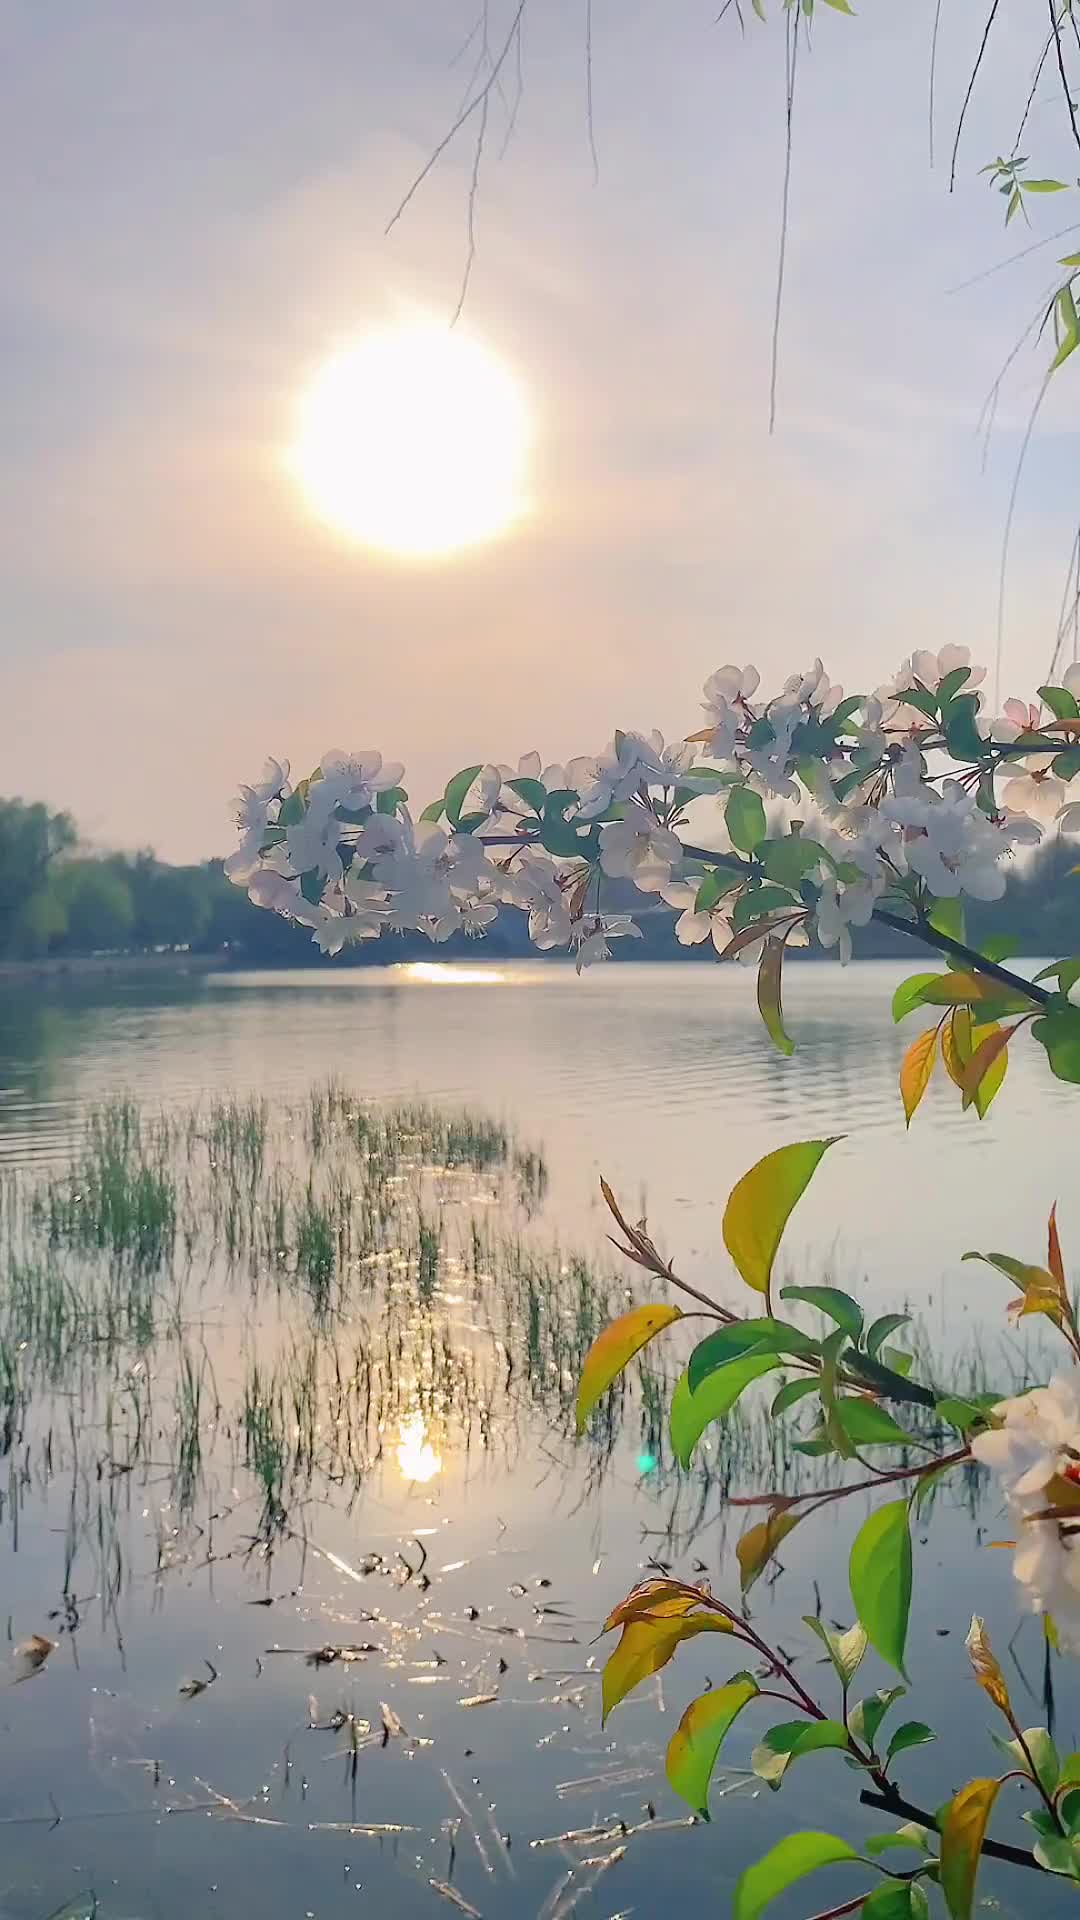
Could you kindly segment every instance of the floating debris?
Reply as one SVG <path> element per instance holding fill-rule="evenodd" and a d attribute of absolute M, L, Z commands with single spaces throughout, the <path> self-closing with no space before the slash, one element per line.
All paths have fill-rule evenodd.
<path fill-rule="evenodd" d="M 12 1657 L 14 1672 L 11 1684 L 17 1684 L 31 1677 L 40 1670 L 55 1649 L 57 1643 L 40 1634 L 33 1634 L 15 1647 Z"/>
<path fill-rule="evenodd" d="M 496 1703 L 499 1698 L 499 1693 L 496 1689 L 493 1691 L 460 1698 L 457 1703 L 460 1707 L 468 1709 L 478 1708 Z"/>
<path fill-rule="evenodd" d="M 471 1920 L 483 1920 L 480 1910 L 475 1907 L 446 1882 L 431 1877 L 428 1883 L 433 1890 Z"/>
<path fill-rule="evenodd" d="M 208 1660 L 204 1660 L 204 1664 L 207 1669 L 209 1678 L 205 1679 L 197 1677 L 185 1681 L 178 1687 L 178 1693 L 180 1697 L 191 1699 L 196 1697 L 209 1688 L 219 1677 L 218 1669 Z"/>

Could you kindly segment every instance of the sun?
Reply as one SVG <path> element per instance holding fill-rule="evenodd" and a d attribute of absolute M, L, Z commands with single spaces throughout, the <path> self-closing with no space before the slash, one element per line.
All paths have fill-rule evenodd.
<path fill-rule="evenodd" d="M 333 356 L 318 371 L 300 401 L 295 435 L 286 460 L 314 515 L 353 541 L 405 558 L 438 558 L 496 539 L 523 516 L 530 435 L 526 405 L 516 379 L 488 348 L 458 329 L 419 321 L 371 333 Z"/>

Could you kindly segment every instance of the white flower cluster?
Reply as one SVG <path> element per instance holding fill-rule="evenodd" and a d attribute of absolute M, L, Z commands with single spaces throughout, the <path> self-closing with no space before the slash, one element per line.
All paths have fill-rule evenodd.
<path fill-rule="evenodd" d="M 995 1472 L 1005 1488 L 1011 1521 L 1018 1533 L 1013 1568 L 1033 1612 L 1052 1614 L 1063 1649 L 1080 1653 L 1080 1390 L 1074 1378 L 1056 1378 L 1049 1386 L 999 1404 L 994 1411 L 1003 1424 L 972 1439 L 972 1456 Z"/>
<path fill-rule="evenodd" d="M 1012 700 L 996 722 L 982 711 L 983 670 L 972 666 L 966 649 L 949 645 L 939 653 L 916 652 L 875 695 L 845 697 L 818 660 L 763 702 L 756 667 L 721 666 L 702 690 L 706 726 L 670 744 L 658 733 L 619 732 L 601 753 L 546 767 L 538 754 L 464 771 L 417 822 L 407 809 L 402 766 L 374 752 L 328 753 L 310 777 L 291 788 L 287 763 L 271 762 L 236 802 L 240 842 L 225 871 L 257 901 L 306 926 L 327 953 L 390 930 L 417 930 L 440 942 L 457 932 L 483 933 L 506 906 L 523 912 L 537 948 L 574 950 L 579 967 L 606 956 L 612 938 L 641 935 L 627 909 L 632 888 L 648 912 L 677 909 L 676 940 L 754 953 L 753 923 L 789 942 L 815 938 L 847 960 L 854 928 L 866 926 L 883 900 L 909 914 L 940 898 L 1000 898 L 1012 850 L 1037 842 L 1046 822 L 1080 832 L 1080 802 L 1070 801 L 1069 723 L 1059 718 L 1080 706 L 1080 663 L 1066 672 L 1053 713 Z"/>

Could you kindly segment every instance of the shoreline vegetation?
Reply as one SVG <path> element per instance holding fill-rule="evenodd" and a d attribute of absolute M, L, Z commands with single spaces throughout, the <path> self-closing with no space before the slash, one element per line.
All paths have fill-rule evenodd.
<path fill-rule="evenodd" d="M 160 860 L 148 849 L 130 855 L 86 848 L 71 817 L 16 799 L 0 799 L 0 983 L 45 982 L 78 978 L 205 973 L 233 968 L 384 967 L 416 961 L 490 962 L 543 958 L 557 964 L 565 955 L 538 955 L 528 936 L 525 916 L 509 909 L 482 941 L 457 933 L 434 949 L 424 934 L 412 932 L 359 944 L 331 959 L 314 947 L 307 931 L 259 908 L 226 879 L 220 858 L 182 867 Z M 1028 957 L 1080 951 L 1080 882 L 1073 876 L 1076 851 L 1057 839 L 1014 865 L 1004 897 L 968 913 L 973 939 L 1010 934 Z M 699 963 L 716 959 L 711 944 L 681 947 L 670 939 L 674 911 L 659 900 L 650 907 L 629 883 L 612 879 L 605 889 L 605 909 L 617 913 L 632 908 L 642 936 L 616 958 L 632 962 Z M 861 931 L 858 957 L 905 960 L 913 954 L 910 938 L 874 923 Z M 814 946 L 790 958 L 833 959 Z"/>

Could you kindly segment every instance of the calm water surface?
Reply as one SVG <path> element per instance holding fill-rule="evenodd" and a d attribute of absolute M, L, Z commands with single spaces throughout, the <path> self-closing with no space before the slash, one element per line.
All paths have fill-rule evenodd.
<path fill-rule="evenodd" d="M 711 1827 L 687 1828 L 663 1779 L 663 1748 L 687 1699 L 738 1663 L 692 1648 L 600 1730 L 595 1634 L 607 1610 L 653 1558 L 738 1586 L 720 1492 L 769 1484 L 769 1436 L 754 1418 L 683 1479 L 665 1451 L 663 1362 L 579 1445 L 569 1420 L 576 1364 L 594 1324 L 627 1297 L 596 1198 L 600 1172 L 650 1224 L 683 1275 L 738 1301 L 719 1226 L 729 1186 L 760 1153 L 795 1137 L 843 1133 L 790 1229 L 791 1270 L 915 1309 L 934 1351 L 970 1358 L 977 1322 L 984 1366 L 1004 1382 L 1003 1284 L 960 1257 L 979 1244 L 1037 1259 L 1052 1199 L 1075 1247 L 1075 1098 L 1019 1049 L 1002 1098 L 982 1127 L 936 1087 L 907 1135 L 895 1087 L 903 1036 L 887 1020 L 898 967 L 792 967 L 786 998 L 795 1059 L 770 1054 L 742 971 L 617 965 L 578 979 L 554 966 L 262 975 L 6 993 L 0 1007 L 0 1186 L 7 1292 L 0 1328 L 21 1349 L 6 1427 L 0 1398 L 0 1629 L 58 1642 L 38 1673 L 0 1692 L 0 1909 L 6 1920 L 43 1920 L 70 1901 L 96 1898 L 103 1920 L 231 1914 L 253 1900 L 268 1920 L 363 1913 L 588 1916 L 659 1915 L 672 1895 L 723 1915 L 738 1870 L 792 1824 L 831 1827 L 855 1840 L 890 1823 L 854 1803 L 850 1774 L 831 1756 L 793 1772 L 779 1799 L 741 1775 L 752 1741 L 732 1739 Z M 910 1717 L 935 1720 L 945 1737 L 899 1764 L 900 1784 L 926 1807 L 995 1762 L 961 1644 L 971 1610 L 986 1613 L 1003 1649 L 1014 1628 L 1008 1559 L 976 1544 L 1002 1530 L 1000 1512 L 959 1488 L 940 1502 L 921 1535 Z M 802 1615 L 816 1579 L 825 1615 L 846 1621 L 845 1552 L 860 1517 L 855 1502 L 785 1546 L 783 1576 L 754 1595 L 758 1621 L 820 1679 Z M 107 1151 L 176 1210 L 167 1236 L 117 1248 L 115 1201 L 87 1177 L 86 1116 L 123 1096 L 140 1106 Z M 979 1883 L 1001 1912 L 1059 1911 L 1048 1884 L 999 1867 Z M 1044 1720 L 1040 1635 L 1025 1624 L 1010 1673 L 1031 1724 Z M 1057 1733 L 1064 1751 L 1080 1745 L 1078 1694 L 1068 1663 L 1055 1662 Z M 802 1916 L 858 1890 L 841 1874 L 775 1910 Z M 258 1145 L 235 1103 L 266 1101 Z M 436 1114 L 474 1116 L 449 1137 Z M 310 1105 L 331 1078 L 347 1093 Z"/>

